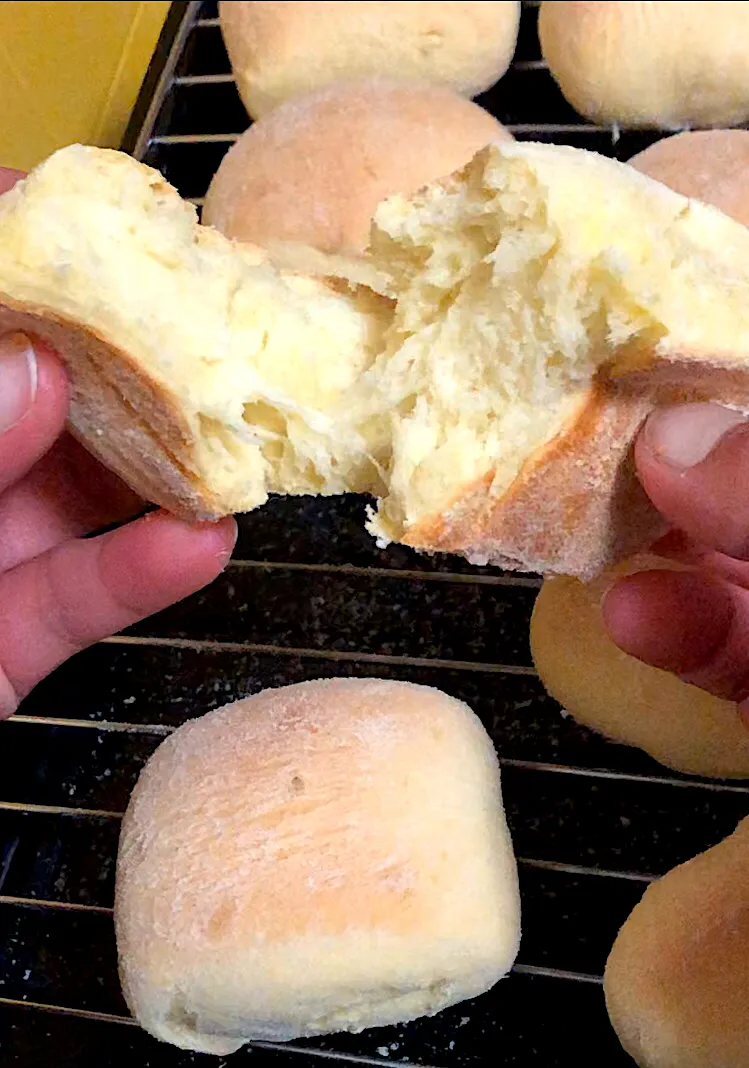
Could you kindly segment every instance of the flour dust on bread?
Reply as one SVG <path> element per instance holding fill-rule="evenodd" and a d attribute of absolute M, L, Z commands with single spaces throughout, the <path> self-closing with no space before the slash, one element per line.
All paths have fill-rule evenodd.
<path fill-rule="evenodd" d="M 208 518 L 256 507 L 271 493 L 369 492 L 380 501 L 370 526 L 379 538 L 531 570 L 591 576 L 617 557 L 643 547 L 660 529 L 629 465 L 631 440 L 655 402 L 710 398 L 749 407 L 749 232 L 714 209 L 684 198 L 622 164 L 577 149 L 510 143 L 487 146 L 463 171 L 410 197 L 393 197 L 378 208 L 367 262 L 353 264 L 298 250 L 284 263 L 253 247 L 237 245 L 197 223 L 194 212 L 156 172 L 118 153 L 75 146 L 60 151 L 0 200 L 0 302 L 6 306 L 0 325 L 44 336 L 62 352 L 73 378 L 72 428 L 90 449 L 148 498 L 185 516 Z"/>
<path fill-rule="evenodd" d="M 490 737 L 468 706 L 433 688 L 379 679 L 328 679 L 269 690 L 211 712 L 180 727 L 157 750 L 142 771 L 124 817 L 118 850 L 115 918 L 120 970 L 126 1000 L 138 1022 L 154 1036 L 184 1048 L 226 1055 L 253 1038 L 276 1041 L 403 1022 L 484 993 L 509 971 L 519 950 L 520 914 L 517 869 L 502 803 L 499 763 Z"/>

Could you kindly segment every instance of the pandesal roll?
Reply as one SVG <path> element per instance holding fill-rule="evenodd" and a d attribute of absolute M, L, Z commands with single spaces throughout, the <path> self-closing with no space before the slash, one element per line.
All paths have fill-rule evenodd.
<path fill-rule="evenodd" d="M 745 1010 L 749 991 L 749 819 L 743 819 L 736 831 L 721 843 L 676 868 L 647 888 L 643 897 L 621 929 L 607 961 L 603 986 L 609 1015 L 623 1046 L 641 1068 L 747 1068 L 749 1064 L 749 1019 Z"/>
<path fill-rule="evenodd" d="M 497 756 L 485 729 L 467 706 L 432 688 L 381 680 L 333 679 L 270 690 L 216 710 L 180 728 L 161 745 L 143 769 L 124 818 L 118 855 L 115 916 L 122 988 L 136 1019 L 152 1034 L 179 1047 L 224 1055 L 254 1038 L 274 1041 L 411 1020 L 486 991 L 510 969 L 518 950 L 520 915 L 516 866 L 503 810 Z"/>
<path fill-rule="evenodd" d="M 665 766 L 691 774 L 724 778 L 749 778 L 749 732 L 740 720 L 736 704 L 711 695 L 665 671 L 649 666 L 621 651 L 608 636 L 603 624 L 600 605 L 604 593 L 618 576 L 648 569 L 664 570 L 678 566 L 652 554 L 632 558 L 588 585 L 573 578 L 557 577 L 545 581 L 534 606 L 530 637 L 534 663 L 544 687 L 577 721 L 615 741 L 640 747 Z"/>
<path fill-rule="evenodd" d="M 443 87 L 379 79 L 330 85 L 284 103 L 252 125 L 226 154 L 208 189 L 202 220 L 229 237 L 267 247 L 283 242 L 306 244 L 331 253 L 360 254 L 368 243 L 374 214 L 379 202 L 396 193 L 411 194 L 431 181 L 445 177 L 467 163 L 477 151 L 492 141 L 513 139 L 486 110 Z"/>
<path fill-rule="evenodd" d="M 360 0 L 293 0 L 283 3 L 233 0 L 219 5 L 222 32 L 241 97 L 250 115 L 255 119 L 287 100 L 298 97 L 329 83 L 373 77 L 397 78 L 403 81 L 423 81 L 448 88 L 470 98 L 491 87 L 505 72 L 515 51 L 521 6 L 518 0 L 484 0 L 420 2 L 401 0 L 397 3 Z"/>
<path fill-rule="evenodd" d="M 543 0 L 539 16 L 539 31 L 542 53 L 564 96 L 580 114 L 599 123 L 670 129 L 737 125 L 749 119 L 749 3 L 714 0 L 707 2 L 632 2 L 625 0 L 582 2 L 562 0 Z"/>

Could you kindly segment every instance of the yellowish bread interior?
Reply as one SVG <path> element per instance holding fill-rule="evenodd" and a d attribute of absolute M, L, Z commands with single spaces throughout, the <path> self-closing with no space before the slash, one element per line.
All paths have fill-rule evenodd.
<path fill-rule="evenodd" d="M 254 508 L 270 493 L 370 492 L 381 501 L 371 529 L 381 538 L 430 545 L 423 533 L 437 517 L 449 517 L 474 485 L 488 485 L 489 507 L 496 506 L 543 449 L 575 422 L 598 371 L 617 377 L 668 360 L 743 368 L 749 361 L 749 232 L 711 208 L 685 199 L 618 163 L 576 149 L 510 143 L 489 145 L 460 173 L 409 198 L 396 196 L 380 205 L 373 228 L 369 262 L 379 293 L 360 283 L 361 271 L 317 255 L 314 277 L 197 225 L 194 212 L 157 173 L 120 154 L 76 146 L 60 151 L 0 201 L 0 301 L 46 322 L 76 324 L 107 344 L 110 357 L 96 357 L 96 373 L 119 389 L 124 411 L 163 446 L 162 423 L 180 427 L 165 458 L 194 494 L 181 510 L 206 516 Z M 90 411 L 83 437 L 97 448 Z M 75 378 L 76 352 L 66 353 Z M 99 445 L 106 459 L 106 424 Z"/>

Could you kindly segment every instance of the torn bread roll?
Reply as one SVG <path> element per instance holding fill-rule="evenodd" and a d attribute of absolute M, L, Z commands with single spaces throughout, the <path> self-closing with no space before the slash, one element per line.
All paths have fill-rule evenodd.
<path fill-rule="evenodd" d="M 619 932 L 605 968 L 604 989 L 609 1016 L 623 1046 L 641 1068 L 749 1068 L 749 1018 L 745 1009 L 749 995 L 749 819 L 743 819 L 736 831 L 721 843 L 676 868 L 650 886 Z"/>
<path fill-rule="evenodd" d="M 286 102 L 251 126 L 228 152 L 210 184 L 203 210 L 202 221 L 232 238 L 272 248 L 279 241 L 306 244 L 328 252 L 360 255 L 368 244 L 373 215 L 379 202 L 396 192 L 410 194 L 433 180 L 445 177 L 467 163 L 480 148 L 495 140 L 512 140 L 511 136 L 486 110 L 443 87 L 379 79 L 335 84 Z"/>
<path fill-rule="evenodd" d="M 634 127 L 660 127 L 666 129 L 738 125 L 749 119 L 749 79 L 746 74 L 749 57 L 749 3 L 714 0 L 707 2 L 632 2 L 628 0 L 581 1 L 545 0 L 541 5 L 538 25 L 542 54 L 565 97 L 579 113 L 597 122 Z"/>
<path fill-rule="evenodd" d="M 567 147 L 510 143 L 488 145 L 461 173 L 409 197 L 395 196 L 378 208 L 368 261 L 351 266 L 356 282 L 368 275 L 381 293 L 347 279 L 340 259 L 329 265 L 319 252 L 316 278 L 276 265 L 257 248 L 237 245 L 195 222 L 195 213 L 157 173 L 116 152 L 78 147 L 61 150 L 0 200 L 0 327 L 42 335 L 63 354 L 73 379 L 70 426 L 92 451 L 143 495 L 185 517 L 212 518 L 257 507 L 272 493 L 369 493 L 380 500 L 369 527 L 379 539 L 528 570 L 591 577 L 616 559 L 650 544 L 662 529 L 631 468 L 632 439 L 654 403 L 709 399 L 749 407 L 749 231 L 714 209 L 686 199 L 615 161 Z"/>
<path fill-rule="evenodd" d="M 534 665 L 546 690 L 575 720 L 617 742 L 637 746 L 664 765 L 684 773 L 722 778 L 749 778 L 749 732 L 739 718 L 736 704 L 713 696 L 665 671 L 649 666 L 621 651 L 605 632 L 600 609 L 601 599 L 615 577 L 610 571 L 588 585 L 573 578 L 557 577 L 546 580 L 536 600 L 531 621 L 530 639 Z M 615 575 L 630 574 L 641 570 L 674 568 L 675 564 L 651 554 L 630 559 L 616 569 Z"/>
<path fill-rule="evenodd" d="M 147 1032 L 183 1048 L 224 1055 L 253 1039 L 280 1040 L 407 1021 L 485 992 L 510 970 L 519 947 L 520 915 L 517 871 L 502 804 L 498 761 L 491 740 L 470 708 L 435 689 L 400 682 L 335 679 L 270 690 L 219 709 L 180 728 L 158 748 L 142 772 L 124 818 L 118 854 L 115 917 L 121 977 L 128 1005 Z"/>
<path fill-rule="evenodd" d="M 744 225 L 749 227 L 749 131 L 740 129 L 684 132 L 662 139 L 630 159 L 629 164 L 638 170 L 681 194 L 714 206 Z"/>
<path fill-rule="evenodd" d="M 515 51 L 521 6 L 518 0 L 470 0 L 456 3 L 449 0 L 382 2 L 305 0 L 283 3 L 233 0 L 219 3 L 221 28 L 240 95 L 250 115 L 256 119 L 282 103 L 333 82 L 372 77 L 396 77 L 403 81 L 426 81 L 471 97 L 489 88 L 506 72 Z"/>

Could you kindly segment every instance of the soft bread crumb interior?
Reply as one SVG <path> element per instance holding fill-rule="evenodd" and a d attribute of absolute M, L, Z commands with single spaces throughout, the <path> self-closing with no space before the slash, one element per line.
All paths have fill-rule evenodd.
<path fill-rule="evenodd" d="M 269 491 L 309 493 L 380 489 L 381 483 L 360 434 L 340 412 L 341 400 L 382 348 L 382 331 L 389 318 L 389 302 L 364 286 L 313 278 L 297 271 L 298 252 L 291 256 L 292 268 L 278 267 L 263 250 L 234 244 L 196 221 L 196 212 L 157 173 L 118 153 L 74 146 L 60 151 L 0 200 L 0 292 L 25 307 L 45 309 L 54 293 L 54 314 L 81 322 L 121 350 L 134 355 L 138 365 L 185 416 L 195 446 L 189 459 L 191 475 L 208 483 L 239 512 L 264 502 Z M 304 264 L 322 270 L 324 257 L 303 257 Z M 127 399 L 137 414 L 142 406 L 136 397 Z"/>
<path fill-rule="evenodd" d="M 368 492 L 381 500 L 370 528 L 383 540 L 402 540 L 411 528 L 451 509 L 471 485 L 487 481 L 497 497 L 506 491 L 532 452 L 555 436 L 572 416 L 597 369 L 607 363 L 619 369 L 649 361 L 674 334 L 687 351 L 729 360 L 732 350 L 743 351 L 749 325 L 747 231 L 710 208 L 685 200 L 620 164 L 582 151 L 542 145 L 498 144 L 483 150 L 462 173 L 411 198 L 394 197 L 380 206 L 373 231 L 370 265 L 385 283 L 386 297 L 361 284 L 361 265 L 345 280 L 342 264 L 314 257 L 316 278 L 299 272 L 299 251 L 285 268 L 258 249 L 236 245 L 196 223 L 195 211 L 156 173 L 117 153 L 74 146 L 58 153 L 0 201 L 0 288 L 16 302 L 43 306 L 53 291 L 57 313 L 76 318 L 133 355 L 185 416 L 196 442 L 188 459 L 191 475 L 210 484 L 238 512 L 261 504 L 269 493 Z"/>
<path fill-rule="evenodd" d="M 737 322 L 749 327 L 746 293 L 749 235 L 721 215 L 650 183 L 616 182 L 621 165 L 577 150 L 531 145 L 493 146 L 481 152 L 462 174 L 411 199 L 395 197 L 379 207 L 371 251 L 376 267 L 390 269 L 397 306 L 384 353 L 365 375 L 375 383 L 383 410 L 392 412 L 392 450 L 388 467 L 389 491 L 370 527 L 385 540 L 396 540 L 425 517 L 450 511 L 456 491 L 489 477 L 493 495 L 503 495 L 533 451 L 555 436 L 572 416 L 597 369 L 606 364 L 621 370 L 652 359 L 671 331 L 690 340 L 694 352 L 730 353 L 740 339 Z M 715 256 L 716 225 L 725 242 L 720 264 Z M 715 311 L 731 304 L 730 317 Z"/>

